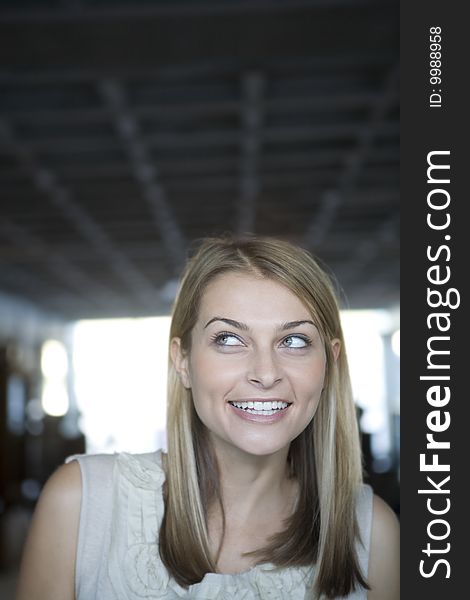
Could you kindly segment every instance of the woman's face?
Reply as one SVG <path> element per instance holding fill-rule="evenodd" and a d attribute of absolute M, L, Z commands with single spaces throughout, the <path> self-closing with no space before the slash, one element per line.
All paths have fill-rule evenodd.
<path fill-rule="evenodd" d="M 208 285 L 202 298 L 198 319 L 191 334 L 191 348 L 188 355 L 182 354 L 178 337 L 172 341 L 172 356 L 184 385 L 191 389 L 196 412 L 209 431 L 216 449 L 228 445 L 234 449 L 258 456 L 272 454 L 286 448 L 307 426 L 315 414 L 324 383 L 326 360 L 324 345 L 308 311 L 298 298 L 286 287 L 270 279 L 233 272 L 218 277 Z M 339 342 L 335 339 L 332 343 L 335 357 L 339 350 Z"/>

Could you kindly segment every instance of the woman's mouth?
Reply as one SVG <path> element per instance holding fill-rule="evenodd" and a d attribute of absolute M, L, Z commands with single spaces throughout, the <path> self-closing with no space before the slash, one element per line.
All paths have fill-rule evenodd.
<path fill-rule="evenodd" d="M 288 408 L 289 403 L 282 401 L 245 401 L 241 402 L 235 401 L 231 401 L 228 403 L 236 408 L 242 410 L 247 413 L 264 417 L 273 415 Z"/>
<path fill-rule="evenodd" d="M 291 403 L 280 400 L 265 400 L 261 401 L 253 400 L 249 400 L 241 402 L 235 400 L 228 403 L 235 409 L 235 411 L 238 415 L 252 421 L 259 421 L 272 422 L 282 417 L 287 411 Z"/>

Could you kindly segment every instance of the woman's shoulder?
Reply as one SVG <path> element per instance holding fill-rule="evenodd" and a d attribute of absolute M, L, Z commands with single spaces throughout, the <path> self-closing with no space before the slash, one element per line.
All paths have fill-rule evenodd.
<path fill-rule="evenodd" d="M 399 538 L 399 522 L 395 513 L 385 501 L 377 495 L 374 494 L 373 499 L 372 531 L 371 534 L 371 552 L 377 551 L 381 553 L 398 548 Z"/>
<path fill-rule="evenodd" d="M 378 496 L 373 495 L 373 506 L 370 555 L 369 564 L 369 582 L 371 589 L 368 595 L 368 600 L 396 600 L 399 596 L 399 539 L 400 535 L 398 518 L 388 504 Z"/>
<path fill-rule="evenodd" d="M 74 598 L 74 570 L 79 523 L 82 486 L 80 470 L 77 464 L 72 463 L 60 466 L 49 479 L 44 487 L 38 502 L 24 549 L 17 596 L 18 600 L 34 597 L 39 599 Z"/>
<path fill-rule="evenodd" d="M 73 463 L 66 463 L 58 467 L 48 479 L 43 489 L 42 497 L 59 501 L 64 498 L 70 501 L 72 499 L 79 500 L 81 492 L 81 480 L 80 471 L 77 465 Z"/>
<path fill-rule="evenodd" d="M 73 521 L 71 525 L 75 526 L 78 521 L 78 517 L 80 509 L 82 489 L 82 481 L 80 469 L 77 464 L 71 463 L 59 466 L 47 481 L 41 493 L 36 509 L 32 527 L 45 520 L 55 521 L 61 518 L 67 523 Z"/>
<path fill-rule="evenodd" d="M 78 465 L 71 463 L 59 466 L 47 481 L 40 495 L 36 512 L 41 514 L 49 510 L 57 511 L 61 512 L 63 508 L 75 513 L 79 511 L 81 501 L 82 485 L 81 473 Z"/>

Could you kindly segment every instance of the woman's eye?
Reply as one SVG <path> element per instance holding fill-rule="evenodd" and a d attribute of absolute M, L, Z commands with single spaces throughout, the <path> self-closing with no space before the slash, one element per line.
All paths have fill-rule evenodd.
<path fill-rule="evenodd" d="M 242 344 L 239 338 L 234 335 L 223 333 L 225 334 L 220 334 L 216 336 L 215 336 L 214 340 L 217 345 L 224 346 L 237 346 L 242 345 Z"/>
<path fill-rule="evenodd" d="M 304 348 L 310 345 L 310 341 L 308 339 L 301 336 L 287 336 L 282 342 L 282 346 L 289 348 Z"/>

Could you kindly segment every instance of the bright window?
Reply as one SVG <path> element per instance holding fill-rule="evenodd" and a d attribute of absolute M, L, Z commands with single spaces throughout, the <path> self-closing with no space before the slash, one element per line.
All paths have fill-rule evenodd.
<path fill-rule="evenodd" d="M 81 414 L 80 427 L 87 439 L 87 451 L 91 453 L 120 451 L 147 452 L 165 445 L 167 358 L 170 317 L 78 321 L 74 331 L 74 375 L 77 406 Z"/>

